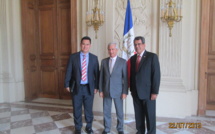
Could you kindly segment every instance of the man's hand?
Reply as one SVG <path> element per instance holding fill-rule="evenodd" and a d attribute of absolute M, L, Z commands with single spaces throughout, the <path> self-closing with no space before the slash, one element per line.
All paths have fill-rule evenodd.
<path fill-rule="evenodd" d="M 156 100 L 157 96 L 157 94 L 151 94 L 151 100 Z"/>
<path fill-rule="evenodd" d="M 94 94 L 95 94 L 99 91 L 97 89 L 94 89 Z"/>
<path fill-rule="evenodd" d="M 121 98 L 124 99 L 128 96 L 126 94 L 122 94 Z"/>
<path fill-rule="evenodd" d="M 70 92 L 70 88 L 68 87 L 64 89 L 68 90 L 66 91 L 69 92 Z"/>
<path fill-rule="evenodd" d="M 104 98 L 103 92 L 100 92 L 99 95 L 100 97 Z"/>

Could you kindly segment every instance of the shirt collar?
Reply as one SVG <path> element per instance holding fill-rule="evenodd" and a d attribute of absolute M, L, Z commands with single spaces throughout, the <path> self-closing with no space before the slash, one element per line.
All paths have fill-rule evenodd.
<path fill-rule="evenodd" d="M 82 52 L 80 52 L 80 54 L 81 56 L 86 55 L 87 58 L 89 56 L 89 52 L 85 54 Z"/>
<path fill-rule="evenodd" d="M 145 51 L 145 50 L 139 55 L 142 57 Z M 138 53 L 137 56 L 139 56 Z"/>
<path fill-rule="evenodd" d="M 116 60 L 117 56 L 113 57 L 114 58 L 110 57 L 111 58 L 109 59 Z"/>

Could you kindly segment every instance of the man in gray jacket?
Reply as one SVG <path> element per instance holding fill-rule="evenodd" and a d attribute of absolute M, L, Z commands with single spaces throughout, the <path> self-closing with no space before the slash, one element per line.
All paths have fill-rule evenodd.
<path fill-rule="evenodd" d="M 103 134 L 105 134 L 110 133 L 111 127 L 111 113 L 112 101 L 113 99 L 115 105 L 117 118 L 117 127 L 116 125 L 119 134 L 124 134 L 123 125 L 124 122 L 123 117 L 123 101 L 127 96 L 128 92 L 127 77 L 127 69 L 126 60 L 123 59 L 117 56 L 118 48 L 117 44 L 115 43 L 109 43 L 108 46 L 108 52 L 110 57 L 103 59 L 101 63 L 100 77 L 99 84 L 100 97 L 104 98 L 103 99 L 103 108 L 104 120 L 104 124 L 105 130 L 104 128 Z"/>

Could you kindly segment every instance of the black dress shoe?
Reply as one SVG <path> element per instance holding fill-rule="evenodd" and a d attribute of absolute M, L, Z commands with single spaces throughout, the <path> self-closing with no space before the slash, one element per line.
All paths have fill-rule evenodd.
<path fill-rule="evenodd" d="M 118 134 L 124 134 L 124 132 L 123 131 L 119 131 Z"/>
<path fill-rule="evenodd" d="M 110 134 L 110 132 L 107 132 L 103 131 L 102 134 Z"/>
<path fill-rule="evenodd" d="M 81 134 L 81 130 L 77 130 L 76 128 L 75 133 L 76 134 Z"/>
<path fill-rule="evenodd" d="M 138 132 L 135 133 L 138 134 L 143 134 L 145 133 L 141 133 L 139 130 Z"/>
<path fill-rule="evenodd" d="M 93 134 L 94 133 L 92 129 L 90 128 L 85 128 L 86 133 L 89 134 Z"/>

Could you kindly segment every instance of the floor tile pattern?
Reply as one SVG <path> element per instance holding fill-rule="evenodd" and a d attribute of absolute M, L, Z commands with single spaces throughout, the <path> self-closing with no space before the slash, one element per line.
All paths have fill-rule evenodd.
<path fill-rule="evenodd" d="M 52 100 L 47 103 L 43 102 L 26 102 L 4 103 L 0 103 L 0 134 L 74 134 L 74 125 L 72 112 L 73 112 L 72 108 L 68 103 L 63 106 L 61 101 L 57 100 L 55 104 Z M 171 118 L 157 117 L 157 134 L 215 134 L 215 116 L 207 116 L 203 117 L 191 116 L 193 117 L 181 118 Z M 98 112 L 94 112 L 94 116 L 93 129 L 95 134 L 101 134 L 104 128 L 103 125 L 103 118 L 102 113 Z M 126 115 L 127 119 L 124 121 L 126 122 L 124 126 L 126 134 L 136 134 L 135 126 L 134 115 Z M 174 128 L 176 129 L 170 128 L 170 123 L 183 123 L 187 124 L 194 123 L 199 123 L 202 125 L 201 128 L 188 128 L 184 126 L 184 128 Z M 112 114 L 112 129 L 111 134 L 117 134 L 116 127 L 116 118 L 115 114 Z M 83 117 L 83 124 L 82 133 L 85 134 L 84 127 L 86 124 L 84 121 L 84 115 Z"/>

